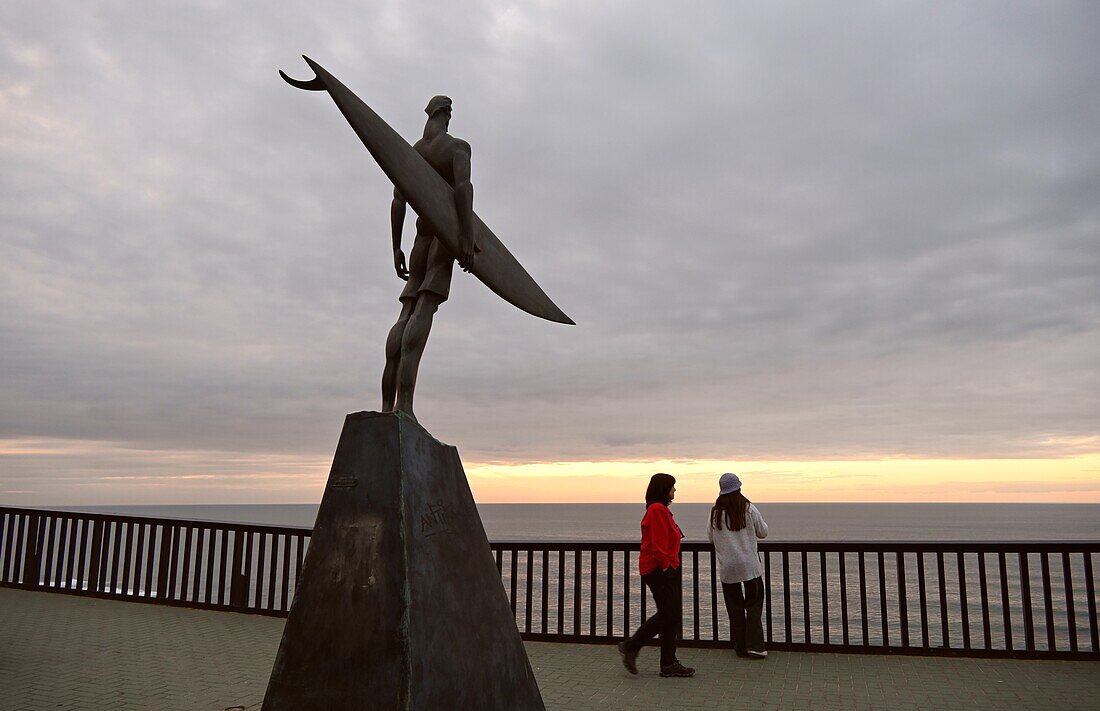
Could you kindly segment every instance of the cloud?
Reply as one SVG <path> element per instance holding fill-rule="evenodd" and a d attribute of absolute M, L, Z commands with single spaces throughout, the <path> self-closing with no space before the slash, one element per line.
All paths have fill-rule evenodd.
<path fill-rule="evenodd" d="M 383 339 L 398 310 L 399 283 L 389 266 L 388 183 L 326 97 L 293 91 L 275 72 L 306 76 L 300 52 L 322 62 L 409 138 L 419 135 L 426 98 L 444 91 L 456 101 L 452 131 L 473 144 L 477 210 L 578 325 L 569 329 L 530 319 L 461 273 L 435 323 L 418 388 L 418 416 L 435 434 L 478 461 L 583 461 L 603 458 L 1060 457 L 1061 442 L 1097 436 L 1100 407 L 1100 138 L 1099 12 L 1090 5 L 1027 6 L 863 4 L 837 9 L 815 4 L 652 6 L 483 3 L 471 7 L 415 2 L 285 7 L 47 2 L 7 4 L 0 18 L 0 436 L 124 443 L 151 451 L 214 451 L 329 456 L 344 412 L 377 408 Z"/>

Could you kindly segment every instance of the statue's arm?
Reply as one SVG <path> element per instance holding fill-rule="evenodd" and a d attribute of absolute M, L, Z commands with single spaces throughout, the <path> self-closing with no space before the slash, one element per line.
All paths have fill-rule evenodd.
<path fill-rule="evenodd" d="M 408 280 L 409 274 L 406 264 L 405 256 L 401 248 L 403 226 L 406 214 L 406 201 L 395 187 L 394 195 L 391 205 L 391 227 L 394 264 L 397 275 L 402 279 Z"/>
<path fill-rule="evenodd" d="M 473 208 L 473 188 L 471 180 L 471 153 L 469 145 L 464 142 L 459 142 L 459 146 L 455 153 L 453 160 L 454 188 L 454 196 L 460 231 L 459 236 L 460 254 L 458 260 L 463 269 L 468 271 L 477 249 L 473 234 L 474 213 Z"/>

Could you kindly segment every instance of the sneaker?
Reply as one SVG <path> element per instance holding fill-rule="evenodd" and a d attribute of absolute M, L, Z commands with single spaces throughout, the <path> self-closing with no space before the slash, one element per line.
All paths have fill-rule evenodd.
<path fill-rule="evenodd" d="M 669 665 L 660 667 L 660 677 L 693 677 L 695 673 L 695 668 L 685 667 L 679 660 Z"/>
<path fill-rule="evenodd" d="M 617 646 L 622 659 L 623 665 L 630 674 L 637 675 L 638 671 L 636 665 L 636 660 L 638 655 L 638 651 L 632 651 L 627 648 L 625 641 L 619 643 Z"/>
<path fill-rule="evenodd" d="M 768 651 L 759 651 L 749 650 L 746 655 L 753 658 L 762 659 L 766 659 L 768 655 Z"/>

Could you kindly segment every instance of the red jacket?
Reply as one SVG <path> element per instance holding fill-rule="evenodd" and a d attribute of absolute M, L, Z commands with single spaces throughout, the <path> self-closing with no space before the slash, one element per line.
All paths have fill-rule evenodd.
<path fill-rule="evenodd" d="M 680 556 L 682 532 L 674 520 L 672 514 L 667 505 L 657 502 L 648 507 L 641 521 L 641 541 L 639 561 L 639 571 L 642 576 L 652 572 L 669 568 L 679 569 L 680 563 Z"/>

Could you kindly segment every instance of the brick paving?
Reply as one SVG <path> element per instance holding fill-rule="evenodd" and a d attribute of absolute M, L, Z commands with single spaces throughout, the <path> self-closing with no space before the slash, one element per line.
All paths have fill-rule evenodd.
<path fill-rule="evenodd" d="M 679 657 L 699 670 L 695 679 L 661 679 L 657 673 L 657 650 L 643 650 L 638 677 L 625 673 L 612 646 L 527 643 L 527 648 L 548 709 L 1089 709 L 1100 708 L 1100 667 L 1091 662 L 988 660 L 773 652 L 767 661 L 741 660 L 728 651 L 683 649 Z M 221 612 L 204 611 L 0 588 L 0 711 L 173 711 L 258 710 L 284 622 L 280 619 Z"/>

